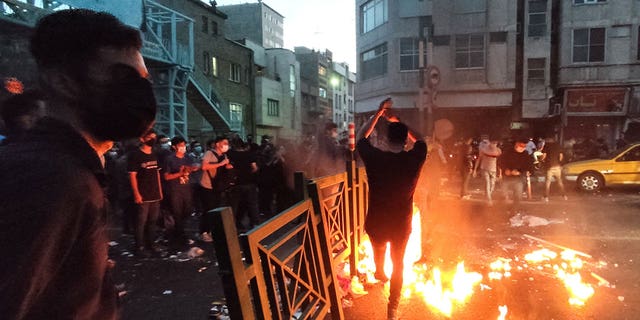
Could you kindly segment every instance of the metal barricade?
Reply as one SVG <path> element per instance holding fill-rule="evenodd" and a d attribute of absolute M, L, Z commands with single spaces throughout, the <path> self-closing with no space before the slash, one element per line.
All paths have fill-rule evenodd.
<path fill-rule="evenodd" d="M 355 161 L 349 161 L 344 172 L 335 175 L 306 180 L 301 172 L 295 174 L 295 192 L 300 202 L 246 233 L 238 236 L 233 215 L 230 208 L 217 208 L 213 213 L 215 218 L 213 234 L 216 253 L 228 308 L 232 319 L 324 319 L 330 315 L 331 319 L 343 319 L 339 284 L 336 277 L 336 269 L 349 261 L 352 276 L 357 275 L 358 250 L 363 236 L 368 194 L 368 188 L 365 169 L 356 167 Z"/>

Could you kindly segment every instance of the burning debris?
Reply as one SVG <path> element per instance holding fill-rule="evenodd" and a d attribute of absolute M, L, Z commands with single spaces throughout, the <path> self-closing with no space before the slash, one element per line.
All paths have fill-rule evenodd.
<path fill-rule="evenodd" d="M 497 319 L 509 319 L 508 314 L 512 317 L 506 298 L 505 288 L 516 286 L 517 280 L 513 279 L 516 273 L 519 279 L 528 279 L 533 285 L 550 281 L 559 281 L 559 288 L 566 288 L 568 305 L 577 308 L 583 307 L 595 294 L 598 287 L 612 287 L 609 281 L 595 273 L 596 269 L 606 268 L 607 262 L 595 261 L 591 255 L 529 235 L 523 235 L 520 243 L 503 248 L 509 256 L 487 260 L 488 265 L 466 262 L 473 267 L 468 270 L 462 258 L 454 268 L 448 267 L 445 261 L 415 263 L 421 256 L 419 211 L 415 209 L 413 221 L 413 232 L 410 236 L 405 255 L 403 300 L 418 297 L 433 311 L 450 318 L 458 310 L 462 310 L 467 303 L 477 295 L 479 300 L 480 292 L 498 293 Z M 344 276 L 350 283 L 352 292 L 356 292 L 360 295 L 366 294 L 365 285 L 379 283 L 373 276 L 375 269 L 370 242 L 366 238 L 360 249 L 361 259 L 357 268 L 359 275 L 350 278 L 348 265 L 343 270 Z M 385 272 L 388 276 L 392 268 L 390 260 L 386 259 Z M 389 292 L 389 284 L 385 283 L 384 289 L 387 296 Z"/>

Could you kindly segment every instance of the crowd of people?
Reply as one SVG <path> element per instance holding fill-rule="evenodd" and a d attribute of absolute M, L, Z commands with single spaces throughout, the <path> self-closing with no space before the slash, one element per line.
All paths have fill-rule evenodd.
<path fill-rule="evenodd" d="M 168 241 L 170 248 L 179 250 L 188 245 L 190 238 L 185 232 L 185 222 L 192 217 L 199 217 L 199 241 L 212 242 L 212 218 L 209 210 L 229 205 L 234 213 L 238 231 L 243 232 L 250 229 L 291 205 L 293 201 L 291 187 L 286 178 L 286 172 L 292 170 L 285 159 L 285 148 L 275 146 L 270 135 L 263 135 L 258 146 L 250 135 L 245 140 L 236 134 L 221 135 L 202 144 L 195 140 L 188 142 L 182 137 L 168 138 L 150 130 L 137 140 L 118 143 L 107 153 L 105 167 L 110 181 L 108 195 L 113 216 L 121 217 L 123 232 L 135 235 L 136 252 L 146 256 L 159 249 L 156 230 L 158 226 L 164 229 L 163 238 Z"/>
<path fill-rule="evenodd" d="M 213 220 L 211 210 L 223 206 L 232 207 L 239 233 L 251 229 L 294 203 L 291 179 L 294 171 L 305 171 L 308 177 L 321 177 L 344 171 L 345 160 L 353 159 L 344 140 L 338 140 L 337 125 L 328 122 L 319 134 L 306 136 L 301 143 L 276 146 L 271 136 L 263 134 L 259 146 L 250 135 L 244 139 L 237 134 L 221 135 L 203 144 L 193 139 L 162 136 L 152 129 L 156 114 L 156 102 L 140 50 L 142 43 L 139 31 L 123 24 L 111 14 L 80 9 L 58 11 L 38 21 L 31 43 L 31 51 L 37 63 L 42 92 L 29 91 L 4 101 L 1 115 L 6 125 L 6 138 L 0 147 L 0 200 L 0 252 L 0 312 L 6 319 L 116 319 L 118 315 L 117 292 L 110 276 L 114 263 L 108 257 L 108 225 L 114 216 L 121 217 L 123 232 L 133 235 L 135 254 L 145 257 L 161 250 L 184 250 L 191 240 L 185 229 L 190 218 L 198 217 L 198 240 L 212 242 Z M 497 184 L 512 197 L 516 209 L 524 193 L 531 195 L 529 177 L 541 171 L 546 179 L 544 201 L 549 201 L 551 180 L 557 181 L 561 197 L 567 199 L 561 176 L 561 163 L 578 159 L 584 153 L 588 157 L 605 156 L 609 151 L 604 141 L 569 141 L 563 150 L 552 136 L 540 141 L 515 139 L 502 142 L 483 134 L 477 145 L 471 137 L 457 144 L 455 152 L 448 152 L 444 143 L 435 137 L 425 138 L 401 122 L 391 111 L 392 101 L 387 98 L 358 132 L 357 153 L 366 170 L 370 188 L 365 228 L 371 239 L 376 269 L 375 277 L 382 282 L 390 281 L 388 319 L 396 319 L 402 285 L 403 255 L 411 229 L 412 202 L 429 204 L 437 197 L 444 177 L 459 173 L 461 199 L 469 199 L 469 183 L 474 177 L 482 176 L 487 204 L 492 205 Z M 388 242 L 395 271 L 388 278 L 382 270 Z M 160 246 L 159 236 L 167 241 L 168 247 Z"/>

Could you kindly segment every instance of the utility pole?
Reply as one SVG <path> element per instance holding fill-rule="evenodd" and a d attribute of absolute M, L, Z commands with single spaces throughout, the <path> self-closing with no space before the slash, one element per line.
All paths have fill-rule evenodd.
<path fill-rule="evenodd" d="M 431 135 L 433 127 L 433 103 L 435 92 L 435 88 L 439 82 L 440 78 L 439 70 L 435 67 L 427 64 L 433 59 L 433 47 L 429 37 L 430 32 L 428 27 L 423 28 L 419 43 L 418 51 L 419 55 L 419 68 L 418 87 L 419 91 L 418 100 L 418 108 L 419 130 L 424 135 Z M 425 108 L 427 109 L 426 122 L 426 128 L 425 125 Z M 438 75 L 434 78 L 434 72 Z M 426 60 L 425 57 L 425 51 L 426 53 Z"/>

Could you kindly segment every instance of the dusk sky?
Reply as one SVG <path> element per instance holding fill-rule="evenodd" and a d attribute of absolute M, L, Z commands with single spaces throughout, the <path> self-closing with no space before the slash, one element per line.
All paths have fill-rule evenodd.
<path fill-rule="evenodd" d="M 292 50 L 296 46 L 304 46 L 322 51 L 329 49 L 333 54 L 333 62 L 348 62 L 351 71 L 356 71 L 355 15 L 355 2 L 350 0 L 266 0 L 263 2 L 285 17 L 284 22 L 284 37 L 285 47 Z M 218 5 L 224 5 L 248 3 L 254 3 L 258 1 L 242 0 L 217 0 Z"/>

